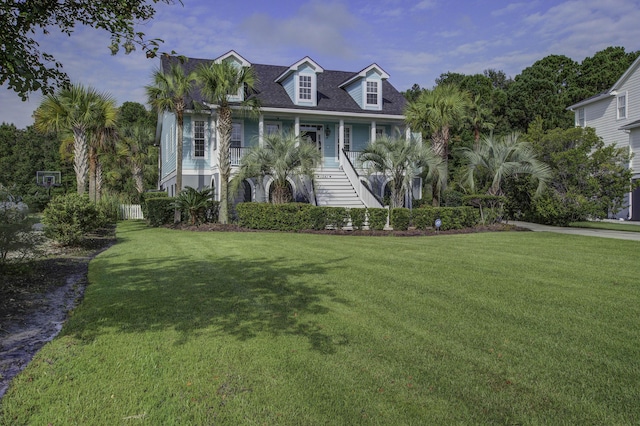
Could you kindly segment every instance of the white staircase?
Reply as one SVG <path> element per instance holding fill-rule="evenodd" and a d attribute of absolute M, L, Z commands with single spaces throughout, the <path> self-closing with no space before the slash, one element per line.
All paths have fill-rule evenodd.
<path fill-rule="evenodd" d="M 325 168 L 316 170 L 314 177 L 314 190 L 318 206 L 342 207 L 351 208 L 365 208 L 364 204 L 360 199 L 343 170 L 339 168 Z"/>

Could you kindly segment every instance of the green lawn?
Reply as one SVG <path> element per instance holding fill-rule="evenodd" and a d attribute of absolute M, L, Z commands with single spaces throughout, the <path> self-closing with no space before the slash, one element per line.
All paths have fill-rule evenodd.
<path fill-rule="evenodd" d="M 313 425 L 388 424 L 637 424 L 640 420 L 640 306 L 638 242 L 532 232 L 488 233 L 423 237 L 357 237 L 284 233 L 191 233 L 165 229 L 149 229 L 137 221 L 118 225 L 118 244 L 91 261 L 86 297 L 61 332 L 14 381 L 0 408 L 0 424 L 164 425 L 259 424 Z"/>
<path fill-rule="evenodd" d="M 601 229 L 619 231 L 640 232 L 640 225 L 634 224 L 630 224 L 622 222 L 621 223 L 603 222 L 599 222 L 585 221 L 583 222 L 573 222 L 568 226 L 572 227 L 585 228 Z"/>

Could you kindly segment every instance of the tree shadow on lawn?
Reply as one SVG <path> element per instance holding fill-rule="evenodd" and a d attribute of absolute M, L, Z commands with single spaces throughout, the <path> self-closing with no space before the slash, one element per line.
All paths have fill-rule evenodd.
<path fill-rule="evenodd" d="M 232 335 L 241 340 L 247 340 L 262 333 L 298 335 L 307 338 L 312 349 L 327 354 L 334 353 L 337 345 L 346 344 L 347 338 L 343 335 L 331 336 L 318 321 L 318 316 L 330 313 L 327 303 L 349 303 L 337 297 L 332 284 L 326 281 L 326 272 L 344 259 L 335 259 L 321 263 L 311 261 L 297 265 L 286 258 L 266 259 L 250 259 L 229 256 L 208 260 L 159 259 L 131 260 L 102 257 L 94 259 L 92 269 L 102 282 L 90 284 L 95 288 L 87 288 L 87 298 L 77 314 L 71 318 L 63 332 L 85 340 L 91 340 L 108 329 L 116 328 L 121 332 L 139 333 L 175 329 L 182 335 L 176 343 L 181 344 L 205 330 Z"/>

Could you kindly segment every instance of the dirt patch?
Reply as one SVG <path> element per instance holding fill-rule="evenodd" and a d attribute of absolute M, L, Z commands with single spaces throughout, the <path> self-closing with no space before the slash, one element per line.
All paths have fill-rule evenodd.
<path fill-rule="evenodd" d="M 87 283 L 88 264 L 90 260 L 115 242 L 115 235 L 113 227 L 91 236 L 79 248 L 68 248 L 57 246 L 48 240 L 43 248 L 48 257 L 19 264 L 10 264 L 0 270 L 0 398 L 4 395 L 12 378 L 21 371 L 44 344 L 54 338 L 60 331 L 69 311 L 75 307 L 82 297 Z"/>

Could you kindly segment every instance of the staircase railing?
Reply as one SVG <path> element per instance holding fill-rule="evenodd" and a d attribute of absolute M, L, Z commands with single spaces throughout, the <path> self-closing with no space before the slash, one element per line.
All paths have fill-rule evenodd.
<path fill-rule="evenodd" d="M 367 208 L 382 208 L 383 204 L 379 198 L 361 181 L 359 175 L 354 166 L 347 152 L 343 150 L 343 155 L 340 156 L 340 164 L 351 184 L 359 197 Z"/>

